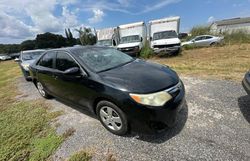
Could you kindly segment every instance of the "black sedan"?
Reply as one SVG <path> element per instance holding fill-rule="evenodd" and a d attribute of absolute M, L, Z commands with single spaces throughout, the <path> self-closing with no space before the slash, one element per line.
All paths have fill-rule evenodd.
<path fill-rule="evenodd" d="M 135 59 L 117 50 L 107 47 L 73 47 L 71 48 L 63 48 L 46 51 L 41 57 L 30 66 L 30 71 L 32 79 L 40 94 L 46 98 L 52 96 L 57 98 L 76 107 L 82 108 L 91 112 L 96 115 L 105 128 L 111 132 L 118 135 L 124 135 L 130 130 L 142 132 L 150 132 L 154 131 L 159 127 L 173 126 L 176 121 L 176 116 L 184 100 L 185 91 L 183 83 L 175 72 L 166 66 L 150 63 L 139 59 Z"/>
<path fill-rule="evenodd" d="M 250 94 L 250 71 L 248 72 L 247 72 L 242 82 L 242 84 L 244 88 L 248 94 L 249 96 Z"/>

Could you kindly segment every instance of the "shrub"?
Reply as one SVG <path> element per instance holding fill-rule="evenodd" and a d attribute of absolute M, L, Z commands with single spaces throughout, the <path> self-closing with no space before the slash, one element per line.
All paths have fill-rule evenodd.
<path fill-rule="evenodd" d="M 195 26 L 197 27 L 193 27 L 191 31 L 190 30 L 190 35 L 191 33 L 192 37 L 200 35 L 204 35 L 211 34 L 210 31 L 210 27 L 208 26 Z"/>
<path fill-rule="evenodd" d="M 243 30 L 236 30 L 238 31 L 234 31 L 231 33 L 226 33 L 222 34 L 224 35 L 224 42 L 227 44 L 237 44 L 246 43 L 250 43 L 250 34 Z"/>
<path fill-rule="evenodd" d="M 139 57 L 147 59 L 148 58 L 152 57 L 154 53 L 154 52 L 151 48 L 149 42 L 150 41 L 146 41 L 145 45 L 144 46 L 141 50 L 139 56 Z"/>

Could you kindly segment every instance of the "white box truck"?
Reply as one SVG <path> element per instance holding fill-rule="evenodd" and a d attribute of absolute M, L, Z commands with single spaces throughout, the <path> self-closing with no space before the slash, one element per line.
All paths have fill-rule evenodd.
<path fill-rule="evenodd" d="M 149 27 L 150 45 L 152 49 L 153 49 L 155 53 L 162 53 L 160 52 L 171 54 L 178 54 L 181 49 L 181 42 L 179 38 L 178 37 L 180 25 L 180 17 L 168 17 L 170 18 L 166 18 L 155 20 L 153 20 L 149 22 Z"/>
<path fill-rule="evenodd" d="M 109 28 L 101 29 L 96 31 L 97 35 L 97 44 L 95 45 L 101 46 L 116 47 L 118 45 L 119 41 L 119 36 L 118 29 L 114 27 L 115 28 Z"/>
<path fill-rule="evenodd" d="M 120 41 L 119 46 L 118 44 L 117 49 L 127 54 L 132 56 L 136 56 L 141 50 L 145 43 L 146 39 L 146 26 L 144 22 L 135 22 L 137 23 L 133 23 L 122 25 L 121 25 L 118 27 L 119 31 Z"/>

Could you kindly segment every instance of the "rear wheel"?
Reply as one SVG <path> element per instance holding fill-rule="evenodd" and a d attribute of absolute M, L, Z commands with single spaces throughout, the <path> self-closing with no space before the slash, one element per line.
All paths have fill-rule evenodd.
<path fill-rule="evenodd" d="M 128 131 L 128 127 L 127 118 L 123 111 L 118 107 L 112 103 L 108 101 L 102 101 L 97 104 L 97 114 L 99 118 L 100 121 L 105 128 L 114 134 L 119 135 L 125 135 Z"/>
<path fill-rule="evenodd" d="M 39 82 L 37 82 L 36 86 L 37 84 L 37 88 L 41 96 L 47 99 L 51 97 L 44 89 L 43 85 Z"/>

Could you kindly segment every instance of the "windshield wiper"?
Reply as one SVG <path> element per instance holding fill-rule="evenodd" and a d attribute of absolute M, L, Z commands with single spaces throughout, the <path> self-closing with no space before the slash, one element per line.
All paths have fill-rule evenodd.
<path fill-rule="evenodd" d="M 123 66 L 130 63 L 134 61 L 136 59 L 132 59 L 132 60 L 118 65 L 113 67 L 108 68 L 97 72 L 98 73 L 104 72 L 110 70 Z"/>

